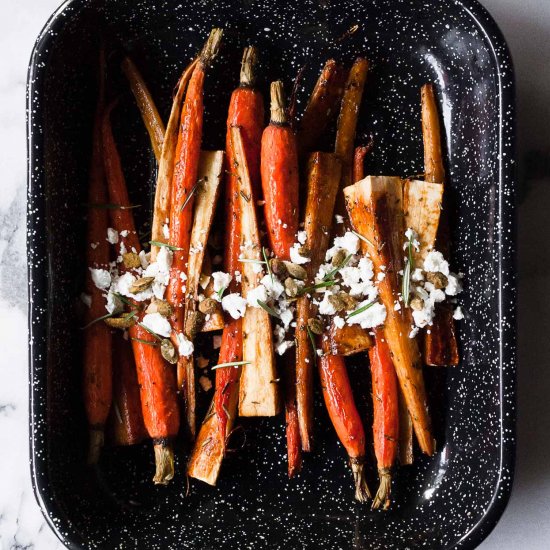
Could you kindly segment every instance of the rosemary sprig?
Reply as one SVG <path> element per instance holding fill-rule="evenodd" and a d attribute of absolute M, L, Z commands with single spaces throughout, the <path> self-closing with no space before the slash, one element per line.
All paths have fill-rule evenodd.
<path fill-rule="evenodd" d="M 237 362 L 232 362 L 222 363 L 211 367 L 211 370 L 228 367 L 236 367 L 251 364 L 251 362 L 249 361 L 235 361 Z"/>
<path fill-rule="evenodd" d="M 183 248 L 174 246 L 167 243 L 165 243 L 158 241 L 149 241 L 149 244 L 156 246 L 163 247 L 165 247 L 173 251 L 178 251 L 183 250 Z"/>
<path fill-rule="evenodd" d="M 272 284 L 274 284 L 273 273 L 271 269 L 270 264 L 268 260 L 267 253 L 265 247 L 262 247 L 262 254 L 266 265 L 267 271 L 270 276 Z"/>
<path fill-rule="evenodd" d="M 341 264 L 337 266 L 329 272 L 323 277 L 323 281 L 329 281 L 333 279 L 336 274 L 348 264 L 353 256 L 353 254 L 349 254 L 342 262 Z"/>
<path fill-rule="evenodd" d="M 364 236 L 353 230 L 351 232 L 361 240 L 374 247 L 374 244 L 368 239 Z"/>
<path fill-rule="evenodd" d="M 310 341 L 312 348 L 314 364 L 316 367 L 317 363 L 317 350 L 316 345 L 315 338 L 311 330 L 308 325 L 306 328 Z"/>
<path fill-rule="evenodd" d="M 139 310 L 135 309 L 129 312 L 124 316 L 124 320 L 126 320 L 126 321 L 131 319 L 137 315 L 138 311 Z"/>
<path fill-rule="evenodd" d="M 85 207 L 89 208 L 108 209 L 115 209 L 126 210 L 138 208 L 143 205 L 135 205 L 125 206 L 117 204 L 111 203 L 85 203 Z"/>
<path fill-rule="evenodd" d="M 314 291 L 318 289 L 331 287 L 335 285 L 337 281 L 333 280 L 329 280 L 318 283 L 309 287 L 305 287 L 298 292 L 298 296 L 302 296 L 310 292 Z"/>
<path fill-rule="evenodd" d="M 202 179 L 199 179 L 195 184 L 189 193 L 185 200 L 180 209 L 180 212 L 182 212 L 188 204 L 191 199 L 197 191 L 199 187 L 203 181 Z"/>
<path fill-rule="evenodd" d="M 261 300 L 257 299 L 257 304 L 261 307 L 270 315 L 275 318 L 280 319 L 280 316 L 276 311 Z"/>
<path fill-rule="evenodd" d="M 135 341 L 155 347 L 157 347 L 159 344 L 157 342 L 153 342 L 138 338 L 134 337 L 130 338 Z"/>
<path fill-rule="evenodd" d="M 138 322 L 137 325 L 139 326 L 157 339 L 157 340 L 162 341 L 163 339 L 163 337 L 162 337 L 147 327 L 147 326 L 140 322 Z"/>
<path fill-rule="evenodd" d="M 369 309 L 371 307 L 377 302 L 374 301 L 359 308 L 348 314 L 348 318 L 358 315 Z"/>
<path fill-rule="evenodd" d="M 98 322 L 114 316 L 114 313 L 109 313 L 105 315 L 97 318 L 91 321 L 87 324 L 85 326 L 81 327 L 81 330 L 84 330 L 88 328 L 92 325 Z"/>
<path fill-rule="evenodd" d="M 223 286 L 225 287 L 220 288 L 217 292 L 218 297 L 221 302 L 221 300 L 222 298 L 224 293 L 227 288 L 227 287 Z"/>

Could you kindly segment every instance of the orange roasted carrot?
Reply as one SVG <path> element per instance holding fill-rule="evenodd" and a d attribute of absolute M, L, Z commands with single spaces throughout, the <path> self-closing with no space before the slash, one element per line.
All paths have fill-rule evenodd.
<path fill-rule="evenodd" d="M 328 125 L 336 113 L 343 94 L 346 75 L 343 67 L 331 58 L 325 64 L 316 83 L 301 120 L 297 137 L 298 146 L 300 157 L 308 154 L 320 147 L 320 141 Z"/>
<path fill-rule="evenodd" d="M 366 445 L 364 428 L 355 404 L 343 356 L 331 355 L 326 338 L 323 343 L 324 354 L 318 362 L 321 386 L 325 403 L 332 423 L 340 441 L 346 450 L 349 457 L 355 483 L 355 498 L 361 502 L 366 502 L 371 496 L 365 477 Z"/>
<path fill-rule="evenodd" d="M 391 469 L 396 461 L 399 435 L 399 419 L 398 388 L 395 370 L 388 345 L 381 331 L 376 331 L 375 346 L 369 350 L 369 357 L 371 366 L 373 407 L 373 425 L 374 447 L 377 463 L 378 472 L 380 479 L 380 486 L 374 498 L 372 508 L 376 509 L 380 507 L 387 509 L 390 503 L 391 483 Z"/>
<path fill-rule="evenodd" d="M 424 148 L 425 181 L 444 184 L 445 174 L 442 151 L 442 143 L 438 109 L 433 86 L 432 84 L 427 84 L 422 87 L 421 93 L 422 115 L 422 124 Z M 424 343 L 424 359 L 426 364 L 432 366 L 455 366 L 459 364 L 459 357 L 457 340 L 452 310 L 442 307 L 439 303 L 436 307 L 436 314 L 432 325 L 425 334 Z M 449 259 L 450 241 L 447 215 L 442 211 L 437 236 L 437 248 Z"/>
<path fill-rule="evenodd" d="M 174 459 L 170 439 L 178 434 L 180 420 L 176 392 L 176 382 L 173 371 L 168 367 L 161 354 L 156 337 L 147 330 L 138 322 L 129 329 L 136 366 L 141 398 L 143 418 L 146 429 L 154 444 L 156 471 L 153 481 L 157 484 L 166 484 L 174 477 Z M 112 226 L 119 232 L 121 245 L 129 252 L 139 253 L 141 247 L 134 223 L 133 216 L 120 160 L 112 132 L 109 108 L 103 117 L 102 132 L 105 173 L 107 177 L 110 202 L 119 207 L 110 210 Z M 134 302 L 133 306 L 138 311 L 136 317 L 140 320 L 144 312 L 139 311 L 139 304 Z M 124 264 L 120 264 L 120 269 L 124 272 Z"/>
<path fill-rule="evenodd" d="M 109 422 L 111 439 L 113 444 L 119 446 L 125 446 L 137 444 L 147 438 L 147 433 L 144 425 L 141 404 L 140 392 L 131 344 L 123 339 L 119 334 L 113 340 L 113 355 L 115 359 L 113 367 L 113 402 Z"/>
<path fill-rule="evenodd" d="M 103 322 L 96 322 L 86 327 L 84 341 L 84 362 L 83 385 L 84 400 L 89 428 L 89 452 L 88 461 L 91 465 L 97 462 L 104 440 L 104 426 L 108 416 L 112 398 L 112 380 L 111 331 Z M 86 254 L 88 268 L 109 269 L 108 268 L 110 250 L 106 239 L 108 224 L 108 211 L 104 206 L 107 202 L 107 192 L 102 157 L 101 130 L 101 119 L 104 106 L 104 54 L 101 50 L 99 85 L 99 96 L 96 110 L 93 134 L 93 146 L 89 180 L 88 199 L 90 206 L 88 213 L 87 243 Z M 88 269 L 86 276 L 86 292 L 90 297 L 91 303 L 86 316 L 86 325 L 106 314 L 103 291 L 97 288 L 92 280 L 91 273 Z"/>
<path fill-rule="evenodd" d="M 262 137 L 261 158 L 261 175 L 265 204 L 264 210 L 269 242 L 272 250 L 278 259 L 290 260 L 290 249 L 295 241 L 299 220 L 299 178 L 296 139 L 290 126 L 286 113 L 283 86 L 281 80 L 271 83 L 271 117 L 269 126 L 265 129 Z"/>
<path fill-rule="evenodd" d="M 286 113 L 284 95 L 282 82 L 278 81 L 271 84 L 271 120 L 262 137 L 261 160 L 261 173 L 265 204 L 265 221 L 270 245 L 276 257 L 281 260 L 290 260 L 290 249 L 295 241 L 299 223 L 299 175 L 296 139 L 292 130 Z M 288 352 L 283 359 L 285 366 L 285 407 L 288 465 L 288 473 L 291 478 L 300 470 L 302 461 L 296 398 L 296 373 L 295 362 Z"/>
<path fill-rule="evenodd" d="M 173 309 L 173 313 L 171 319 L 174 345 L 178 345 L 178 335 L 184 332 L 185 277 L 187 273 L 187 265 L 189 253 L 193 214 L 194 193 L 196 189 L 201 147 L 203 118 L 203 87 L 206 69 L 217 53 L 220 43 L 222 33 L 221 29 L 213 29 L 200 55 L 189 82 L 182 110 L 172 183 L 169 231 L 169 244 L 173 247 L 174 253 L 166 296 Z M 195 431 L 195 389 L 194 370 L 191 362 L 178 360 L 177 381 L 183 401 L 185 422 L 189 435 L 194 439 Z"/>

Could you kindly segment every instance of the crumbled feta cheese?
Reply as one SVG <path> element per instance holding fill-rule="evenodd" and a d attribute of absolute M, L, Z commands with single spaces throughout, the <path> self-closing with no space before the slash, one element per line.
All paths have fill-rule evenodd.
<path fill-rule="evenodd" d="M 280 343 L 275 345 L 275 350 L 278 355 L 281 356 L 285 354 L 287 350 L 294 346 L 294 341 L 286 340 Z"/>
<path fill-rule="evenodd" d="M 81 293 L 80 298 L 83 303 L 89 308 L 91 307 L 92 299 L 90 295 L 85 293 Z"/>
<path fill-rule="evenodd" d="M 170 237 L 170 232 L 169 225 L 166 223 L 165 223 L 162 228 L 163 236 L 165 239 L 169 239 Z"/>
<path fill-rule="evenodd" d="M 429 324 L 431 324 L 433 320 L 433 307 L 426 307 L 426 301 L 425 306 L 422 310 L 413 310 L 412 315 L 416 326 L 422 328 Z"/>
<path fill-rule="evenodd" d="M 334 316 L 333 320 L 335 327 L 340 329 L 344 327 L 345 323 L 345 321 L 342 317 L 338 316 Z"/>
<path fill-rule="evenodd" d="M 123 304 L 121 300 L 110 290 L 107 295 L 106 310 L 111 314 L 115 314 L 121 312 L 123 309 Z"/>
<path fill-rule="evenodd" d="M 259 300 L 265 303 L 268 299 L 268 293 L 266 287 L 261 284 L 256 287 L 248 291 L 246 298 L 247 304 L 252 307 L 262 307 L 258 304 L 258 300 Z"/>
<path fill-rule="evenodd" d="M 342 215 L 336 214 L 335 216 L 335 220 L 337 224 L 342 224 L 344 223 L 344 219 Z"/>
<path fill-rule="evenodd" d="M 416 337 L 420 329 L 417 327 L 412 327 L 411 331 L 409 333 L 409 338 L 412 339 Z"/>
<path fill-rule="evenodd" d="M 424 261 L 423 269 L 427 272 L 438 272 L 442 273 L 447 276 L 449 275 L 449 267 L 448 263 L 444 258 L 442 253 L 434 250 L 431 250 L 427 255 Z"/>
<path fill-rule="evenodd" d="M 454 296 L 462 292 L 462 283 L 456 275 L 450 273 L 447 277 L 448 282 L 444 293 L 450 296 Z"/>
<path fill-rule="evenodd" d="M 303 245 L 299 243 L 294 243 L 290 250 L 290 258 L 292 262 L 299 265 L 307 263 L 311 261 L 310 258 L 305 257 L 300 254 L 299 250 Z"/>
<path fill-rule="evenodd" d="M 307 239 L 307 235 L 306 231 L 298 231 L 297 236 L 297 242 L 303 245 L 305 244 Z"/>
<path fill-rule="evenodd" d="M 293 313 L 291 309 L 284 309 L 279 312 L 281 323 L 282 321 L 285 328 L 288 328 L 291 323 L 293 319 Z"/>
<path fill-rule="evenodd" d="M 163 316 L 159 313 L 149 313 L 144 316 L 142 322 L 144 326 L 157 335 L 165 337 L 169 337 L 171 332 L 171 327 L 169 321 Z M 178 343 L 179 341 L 179 333 L 178 335 Z"/>
<path fill-rule="evenodd" d="M 381 282 L 382 281 L 385 279 L 386 274 L 383 272 L 379 272 L 377 275 L 377 281 Z"/>
<path fill-rule="evenodd" d="M 330 302 L 328 298 L 332 294 L 328 292 L 326 293 L 325 293 L 322 301 L 320 302 L 319 307 L 319 313 L 322 315 L 334 315 L 336 312 L 335 307 Z"/>
<path fill-rule="evenodd" d="M 219 292 L 223 289 L 227 289 L 232 280 L 232 276 L 224 272 L 218 271 L 213 273 L 212 272 L 213 284 L 213 288 L 215 292 Z"/>
<path fill-rule="evenodd" d="M 194 351 L 194 345 L 184 334 L 180 332 L 181 333 L 177 333 L 177 337 L 178 351 L 179 355 L 184 357 L 188 357 L 192 355 Z"/>
<path fill-rule="evenodd" d="M 233 319 L 238 319 L 244 316 L 246 308 L 247 301 L 238 294 L 236 293 L 232 293 L 223 297 L 221 302 L 223 310 L 229 313 Z"/>
<path fill-rule="evenodd" d="M 236 270 L 234 273 L 235 280 L 237 283 L 241 283 L 242 281 L 242 275 L 240 271 Z"/>
<path fill-rule="evenodd" d="M 128 236 L 129 232 L 128 230 L 123 230 L 120 232 L 120 236 L 123 236 L 121 237 L 126 238 Z"/>
<path fill-rule="evenodd" d="M 102 269 L 88 268 L 90 269 L 92 281 L 97 288 L 103 290 L 107 289 L 111 284 L 111 275 L 109 271 Z"/>
<path fill-rule="evenodd" d="M 424 277 L 422 269 L 416 267 L 411 275 L 411 280 L 414 282 L 419 282 L 424 280 Z"/>
<path fill-rule="evenodd" d="M 394 310 L 396 311 L 400 311 L 401 309 L 401 305 L 399 301 L 397 301 L 399 300 L 395 301 L 394 306 Z"/>
<path fill-rule="evenodd" d="M 283 294 L 285 289 L 283 285 L 275 275 L 266 274 L 261 280 L 260 282 L 265 288 L 268 294 L 268 297 L 274 300 L 277 300 Z"/>
<path fill-rule="evenodd" d="M 454 310 L 453 317 L 456 320 L 460 320 L 464 319 L 464 315 L 460 306 L 459 306 Z"/>
<path fill-rule="evenodd" d="M 127 249 L 124 242 L 120 242 L 120 255 L 122 256 L 127 253 Z"/>
<path fill-rule="evenodd" d="M 384 323 L 387 314 L 385 306 L 377 301 L 364 311 L 346 319 L 348 324 L 358 324 L 363 328 L 373 328 Z M 357 309 L 358 310 L 372 302 L 366 300 L 358 304 Z"/>
<path fill-rule="evenodd" d="M 107 231 L 107 241 L 111 244 L 117 244 L 119 240 L 119 236 L 118 231 L 112 228 L 108 228 Z"/>
<path fill-rule="evenodd" d="M 347 254 L 355 254 L 359 251 L 360 242 L 359 238 L 353 233 L 348 230 L 344 235 L 340 237 L 336 237 L 333 242 L 333 246 L 328 250 L 327 250 L 325 259 L 328 261 L 332 259 L 340 249 L 345 250 Z"/>

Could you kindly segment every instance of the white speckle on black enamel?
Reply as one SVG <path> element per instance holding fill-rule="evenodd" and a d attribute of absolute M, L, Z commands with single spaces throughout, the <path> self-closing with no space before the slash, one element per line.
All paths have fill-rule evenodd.
<path fill-rule="evenodd" d="M 474 548 L 489 533 L 505 507 L 512 483 L 515 428 L 514 125 L 513 73 L 508 51 L 493 22 L 474 0 L 320 0 L 316 2 L 126 0 L 74 1 L 43 31 L 34 54 L 29 79 L 29 254 L 33 477 L 42 505 L 61 540 L 76 547 L 169 549 L 184 548 L 280 548 L 345 549 Z M 433 460 L 418 456 L 413 467 L 397 469 L 390 512 L 373 512 L 353 500 L 353 484 L 344 454 L 317 394 L 315 452 L 305 457 L 303 473 L 293 480 L 287 480 L 283 418 L 242 421 L 246 438 L 235 434 L 235 451 L 229 452 L 216 489 L 193 481 L 187 497 L 184 471 L 187 449 L 179 442 L 176 478 L 168 488 L 152 486 L 153 458 L 149 444 L 127 449 L 106 449 L 98 471 L 85 469 L 86 424 L 80 394 L 80 339 L 78 305 L 83 273 L 84 211 L 95 87 L 94 76 L 99 31 L 104 25 L 111 65 L 109 82 L 113 95 L 120 97 L 113 123 L 133 202 L 144 206 L 135 212 L 140 226 L 149 218 L 155 168 L 141 121 L 120 75 L 116 72 L 116 44 L 128 50 L 142 70 L 165 119 L 177 78 L 215 24 L 226 28 L 223 50 L 207 78 L 205 148 L 224 148 L 226 111 L 231 91 L 237 84 L 242 47 L 253 42 L 261 48 L 264 92 L 270 79 L 282 77 L 288 90 L 299 69 L 307 63 L 298 99 L 302 107 L 324 61 L 331 55 L 349 64 L 356 55 L 366 55 L 372 63 L 358 130 L 358 145 L 374 136 L 375 150 L 366 163 L 369 174 L 413 175 L 422 172 L 420 86 L 429 81 L 436 83 L 447 138 L 449 179 L 447 208 L 453 226 L 453 268 L 467 275 L 462 301 L 466 319 L 459 324 L 462 360 L 459 368 L 426 370 L 439 449 Z M 368 367 L 359 358 L 350 368 L 367 429 L 372 421 L 368 416 Z M 361 27 L 349 39 L 336 42 L 354 23 Z M 371 486 L 375 483 L 375 467 L 370 472 Z"/>

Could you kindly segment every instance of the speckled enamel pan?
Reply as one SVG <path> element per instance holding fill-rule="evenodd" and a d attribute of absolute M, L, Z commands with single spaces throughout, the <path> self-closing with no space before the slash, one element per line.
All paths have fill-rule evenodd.
<path fill-rule="evenodd" d="M 37 42 L 30 65 L 28 87 L 28 240 L 30 323 L 31 451 L 33 483 L 38 501 L 53 530 L 69 548 L 211 549 L 215 548 L 356 549 L 474 548 L 487 536 L 503 512 L 510 493 L 514 468 L 516 351 L 514 201 L 514 77 L 509 52 L 495 23 L 474 0 L 332 0 L 282 2 L 248 0 L 190 1 L 162 0 L 74 0 L 63 5 L 47 24 Z M 458 368 L 426 370 L 439 450 L 432 459 L 418 456 L 413 466 L 396 471 L 392 510 L 378 513 L 354 501 L 352 481 L 343 452 L 317 395 L 315 452 L 305 458 L 304 472 L 292 481 L 287 480 L 283 417 L 243 422 L 245 437 L 236 437 L 215 489 L 193 481 L 189 488 L 183 472 L 188 450 L 177 448 L 177 476 L 169 488 L 152 486 L 152 453 L 148 445 L 125 449 L 106 449 L 97 471 L 85 467 L 86 431 L 80 388 L 81 334 L 78 308 L 84 265 L 84 211 L 95 88 L 95 69 L 100 31 L 131 53 L 144 74 L 165 118 L 168 112 L 172 89 L 181 71 L 214 25 L 226 27 L 225 45 L 208 78 L 205 148 L 222 148 L 229 93 L 236 84 L 242 46 L 255 42 L 262 50 L 264 83 L 282 76 L 288 88 L 300 68 L 306 64 L 299 99 L 302 107 L 323 63 L 330 55 L 349 63 L 359 53 L 373 61 L 356 142 L 363 143 L 372 134 L 377 145 L 367 164 L 367 173 L 409 175 L 423 172 L 419 88 L 427 80 L 436 83 L 445 127 L 450 185 L 447 190 L 453 230 L 453 268 L 467 274 L 462 303 L 467 318 L 459 326 L 462 362 Z M 155 165 L 140 118 L 123 81 L 116 72 L 117 53 L 112 53 L 110 86 L 119 99 L 114 124 L 130 190 L 140 225 L 149 217 Z M 359 357 L 349 369 L 367 425 L 369 394 L 367 363 Z M 338 40 L 355 23 L 360 27 L 352 36 Z"/>

